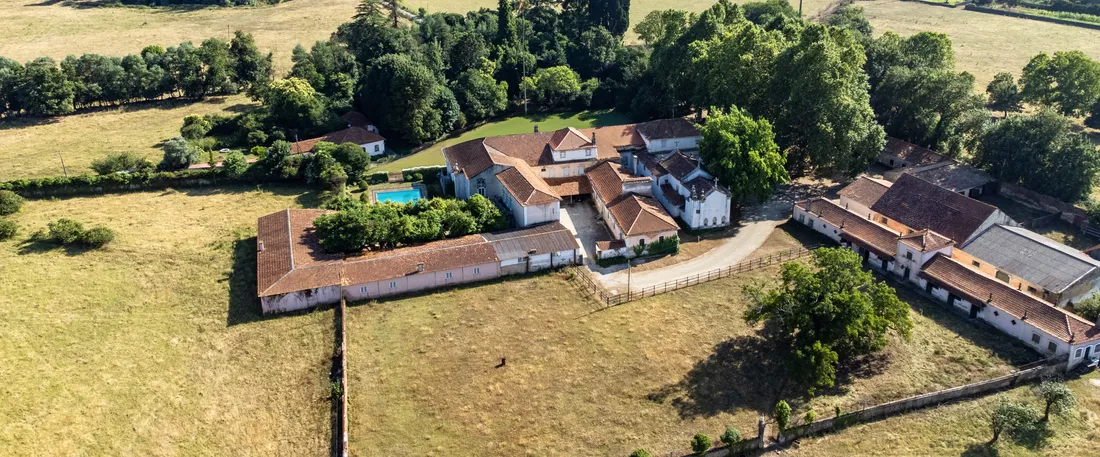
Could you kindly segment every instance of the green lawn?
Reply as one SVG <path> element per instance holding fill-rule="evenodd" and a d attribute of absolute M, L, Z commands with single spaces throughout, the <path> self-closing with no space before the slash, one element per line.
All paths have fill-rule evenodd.
<path fill-rule="evenodd" d="M 0 242 L 0 413 L 0 455 L 132 456 L 329 456 L 332 428 L 329 376 L 333 343 L 333 313 L 327 311 L 263 318 L 255 298 L 255 233 L 257 216 L 301 204 L 303 188 L 258 189 L 246 187 L 211 190 L 161 191 L 79 198 L 28 201 L 14 218 L 23 228 L 15 240 Z M 62 216 L 115 230 L 117 238 L 102 250 L 80 252 L 27 241 L 30 234 Z"/>
<path fill-rule="evenodd" d="M 604 111 L 585 111 L 570 113 L 536 114 L 512 117 L 504 120 L 488 123 L 434 144 L 414 154 L 389 162 L 378 165 L 371 171 L 397 171 L 402 169 L 423 166 L 443 165 L 442 148 L 469 140 L 484 137 L 533 132 L 534 125 L 538 125 L 541 131 L 549 131 L 571 126 L 577 128 L 595 127 L 630 123 L 630 119 L 623 113 L 608 110 Z"/>

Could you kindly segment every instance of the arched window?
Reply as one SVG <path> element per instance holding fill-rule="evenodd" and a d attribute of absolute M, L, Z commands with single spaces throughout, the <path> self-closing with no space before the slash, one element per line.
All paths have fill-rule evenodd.
<path fill-rule="evenodd" d="M 704 218 L 703 220 L 704 226 L 708 226 L 708 222 L 710 221 Z"/>
<path fill-rule="evenodd" d="M 717 225 L 718 223 L 717 217 L 713 217 L 715 218 L 712 218 L 712 225 Z"/>
<path fill-rule="evenodd" d="M 727 223 L 727 219 L 726 216 L 723 216 L 721 220 L 723 225 Z"/>
<path fill-rule="evenodd" d="M 486 188 L 485 181 L 484 179 L 479 179 L 477 183 L 477 193 L 483 196 L 485 196 L 486 192 Z"/>
<path fill-rule="evenodd" d="M 639 239 L 639 241 L 638 245 L 640 246 L 644 246 L 645 244 L 645 239 Z"/>

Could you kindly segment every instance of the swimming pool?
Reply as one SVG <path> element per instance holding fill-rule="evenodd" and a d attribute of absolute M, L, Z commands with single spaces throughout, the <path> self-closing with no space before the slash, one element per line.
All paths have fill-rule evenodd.
<path fill-rule="evenodd" d="M 406 189 L 379 191 L 375 194 L 376 201 L 380 203 L 389 201 L 399 203 L 408 203 L 417 200 L 422 197 L 420 190 L 416 188 Z"/>

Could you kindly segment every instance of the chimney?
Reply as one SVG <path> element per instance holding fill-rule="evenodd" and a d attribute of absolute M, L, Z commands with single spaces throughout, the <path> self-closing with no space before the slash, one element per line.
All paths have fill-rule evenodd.
<path fill-rule="evenodd" d="M 591 139 L 591 143 L 594 144 L 596 144 L 596 134 L 595 129 L 592 133 Z"/>
<path fill-rule="evenodd" d="M 992 292 L 990 292 L 987 301 L 987 303 L 991 303 L 993 300 L 993 296 Z M 1025 319 L 1026 317 L 1026 311 L 1025 313 Z"/>
<path fill-rule="evenodd" d="M 420 273 L 424 271 L 424 262 L 423 264 L 422 262 L 417 264 L 417 273 Z"/>
<path fill-rule="evenodd" d="M 534 125 L 533 129 L 534 133 L 540 133 L 540 132 L 538 124 L 534 124 Z"/>
<path fill-rule="evenodd" d="M 263 252 L 264 250 L 264 243 L 262 240 L 258 242 L 258 250 L 259 252 Z"/>

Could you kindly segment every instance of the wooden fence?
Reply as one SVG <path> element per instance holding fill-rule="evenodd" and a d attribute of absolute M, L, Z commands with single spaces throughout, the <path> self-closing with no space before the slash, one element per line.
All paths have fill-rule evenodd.
<path fill-rule="evenodd" d="M 801 258 L 811 253 L 817 246 L 811 246 L 783 251 L 759 258 L 745 261 L 729 266 L 634 290 L 629 290 L 621 294 L 611 293 L 601 285 L 587 272 L 582 269 L 575 275 L 584 290 L 591 294 L 593 298 L 608 307 L 689 287 L 727 277 L 751 271 L 779 263 Z"/>

